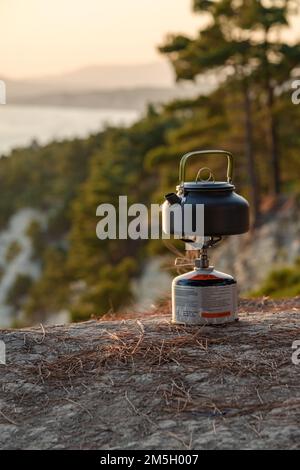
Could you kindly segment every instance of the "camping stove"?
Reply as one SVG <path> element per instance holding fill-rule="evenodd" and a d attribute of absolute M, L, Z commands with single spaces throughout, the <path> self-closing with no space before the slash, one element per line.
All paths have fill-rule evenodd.
<path fill-rule="evenodd" d="M 233 157 L 231 153 L 223 150 L 212 150 L 208 151 L 195 151 L 184 155 L 181 159 L 179 169 L 179 184 L 176 189 L 176 193 L 167 193 L 162 207 L 163 229 L 166 234 L 175 235 L 183 241 L 187 242 L 192 250 L 197 250 L 197 256 L 193 264 L 194 270 L 175 278 L 172 285 L 172 317 L 174 323 L 195 324 L 217 324 L 231 322 L 237 319 L 237 282 L 232 276 L 220 272 L 209 266 L 208 249 L 221 240 L 223 236 L 237 235 L 247 232 L 249 228 L 249 204 L 244 198 L 235 192 L 235 187 L 232 180 L 233 170 Z M 199 170 L 194 181 L 186 181 L 186 163 L 190 158 L 195 156 L 206 157 L 227 157 L 227 176 L 226 181 L 217 181 L 210 168 L 204 167 Z M 199 208 L 203 209 L 203 224 L 197 225 Z M 203 175 L 208 173 L 208 177 L 203 180 Z"/>
<path fill-rule="evenodd" d="M 195 266 L 192 271 L 176 277 L 172 283 L 172 323 L 195 324 L 221 324 L 231 322 L 237 320 L 237 282 L 231 275 L 223 273 L 214 269 L 214 267 L 209 265 L 208 248 L 216 243 L 215 239 L 212 237 L 205 241 L 193 263 L 187 263 L 183 260 L 177 258 L 175 264 L 178 266 Z"/>

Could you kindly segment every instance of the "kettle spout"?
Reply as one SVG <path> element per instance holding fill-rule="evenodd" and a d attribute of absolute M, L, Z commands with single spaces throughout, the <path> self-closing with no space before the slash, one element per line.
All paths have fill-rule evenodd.
<path fill-rule="evenodd" d="M 173 193 L 169 193 L 165 195 L 165 199 L 169 202 L 170 205 L 177 204 L 181 204 L 181 199 L 177 194 Z"/>

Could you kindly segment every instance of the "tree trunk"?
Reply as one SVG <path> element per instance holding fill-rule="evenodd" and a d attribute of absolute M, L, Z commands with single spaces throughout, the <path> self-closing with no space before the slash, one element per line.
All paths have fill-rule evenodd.
<path fill-rule="evenodd" d="M 260 190 L 259 179 L 256 171 L 254 150 L 253 129 L 252 117 L 251 100 L 249 87 L 247 82 L 244 82 L 243 92 L 244 96 L 245 129 L 245 151 L 248 167 L 250 183 L 250 191 L 252 203 L 253 211 L 253 226 L 257 225 L 259 219 L 260 211 Z"/>
<path fill-rule="evenodd" d="M 270 70 L 270 65 L 268 55 L 269 42 L 268 39 L 269 30 L 268 27 L 265 31 L 265 39 L 264 43 L 265 51 L 264 57 L 265 65 L 265 77 L 266 89 L 267 103 L 269 119 L 269 126 L 270 144 L 272 172 L 273 187 L 273 191 L 275 195 L 279 195 L 281 191 L 280 171 L 279 158 L 279 148 L 278 139 L 277 124 L 276 119 L 274 113 L 274 88 L 271 82 L 272 78 L 272 74 Z"/>
<path fill-rule="evenodd" d="M 281 191 L 280 170 L 280 162 L 278 136 L 276 117 L 274 115 L 274 90 L 269 80 L 268 79 L 267 86 L 267 100 L 269 115 L 269 121 L 271 153 L 272 170 L 273 180 L 273 190 L 275 195 L 279 195 Z"/>

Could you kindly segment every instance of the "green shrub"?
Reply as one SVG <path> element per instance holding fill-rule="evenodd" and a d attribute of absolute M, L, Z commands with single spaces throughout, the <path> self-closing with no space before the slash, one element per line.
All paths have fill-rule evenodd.
<path fill-rule="evenodd" d="M 6 262 L 9 263 L 15 259 L 20 253 L 22 250 L 22 248 L 19 242 L 15 240 L 9 244 L 9 245 L 6 251 L 5 258 Z"/>
<path fill-rule="evenodd" d="M 13 284 L 9 290 L 6 296 L 6 303 L 15 307 L 16 308 L 20 308 L 29 292 L 32 285 L 33 281 L 31 277 L 25 274 L 18 274 Z"/>
<path fill-rule="evenodd" d="M 257 291 L 250 293 L 250 295 L 257 296 L 269 296 L 275 298 L 293 297 L 299 295 L 300 295 L 300 257 L 296 261 L 294 266 L 289 267 L 285 267 L 272 271 L 262 285 Z"/>
<path fill-rule="evenodd" d="M 35 260 L 40 260 L 44 250 L 45 250 L 45 236 L 41 227 L 40 223 L 35 220 L 33 220 L 29 225 L 26 232 L 26 235 L 31 239 L 33 254 L 32 258 Z"/>

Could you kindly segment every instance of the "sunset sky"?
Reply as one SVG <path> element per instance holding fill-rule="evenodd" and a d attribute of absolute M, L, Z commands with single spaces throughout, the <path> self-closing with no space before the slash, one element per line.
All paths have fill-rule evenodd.
<path fill-rule="evenodd" d="M 191 11 L 191 0 L 0 0 L 1 31 L 0 36 L 0 77 L 23 78 L 61 73 L 89 65 L 102 64 L 136 64 L 156 61 L 161 58 L 155 49 L 168 32 L 194 33 L 203 21 L 198 15 L 193 15 Z M 300 37 L 300 17 L 293 19 L 293 30 L 286 33 L 290 37 Z"/>

